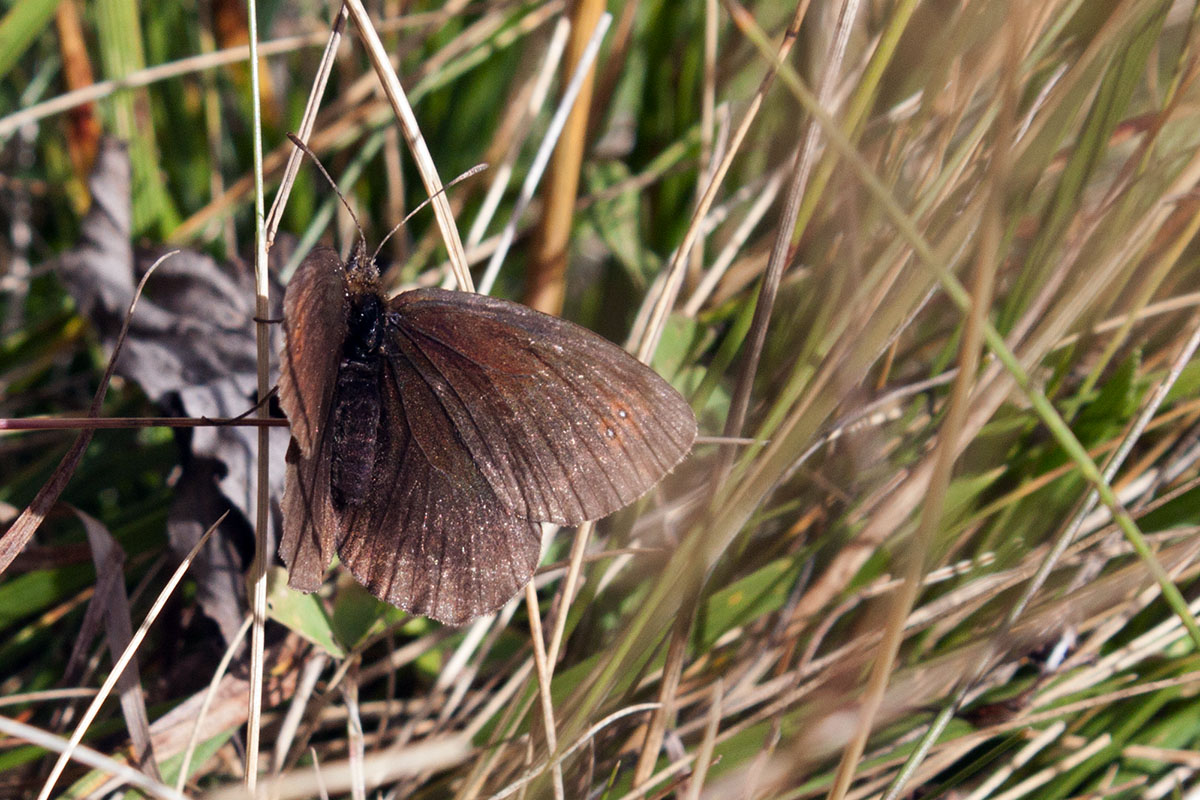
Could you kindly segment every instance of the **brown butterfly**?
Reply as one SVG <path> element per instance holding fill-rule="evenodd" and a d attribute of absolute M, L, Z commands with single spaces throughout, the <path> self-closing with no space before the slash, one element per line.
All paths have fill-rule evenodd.
<path fill-rule="evenodd" d="M 540 557 L 540 520 L 568 525 L 596 519 L 628 505 L 652 487 L 689 452 L 697 431 L 691 407 L 665 380 L 614 344 L 577 325 L 511 302 L 471 293 L 426 288 L 385 299 L 376 266 L 360 244 L 347 266 L 331 248 L 315 249 L 298 268 L 285 292 L 280 400 L 290 424 L 281 555 L 290 572 L 289 585 L 301 591 L 317 590 L 335 551 L 359 581 L 378 599 L 455 626 L 500 607 L 529 581 Z"/>

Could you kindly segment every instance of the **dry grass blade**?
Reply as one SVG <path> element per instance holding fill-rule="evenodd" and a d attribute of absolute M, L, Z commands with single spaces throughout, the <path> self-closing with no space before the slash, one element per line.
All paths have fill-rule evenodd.
<path fill-rule="evenodd" d="M 1013 756 L 1010 769 L 999 770 L 983 782 L 966 800 L 983 800 L 994 796 L 994 791 L 1009 778 L 1014 770 L 1027 763 L 1061 737 L 1066 729 L 1065 723 L 1059 721 L 1049 726 Z"/>
<path fill-rule="evenodd" d="M 151 796 L 171 800 L 185 800 L 186 796 L 150 778 L 140 771 L 86 746 L 72 745 L 67 741 L 32 726 L 0 716 L 0 731 L 12 738 L 27 741 L 52 752 L 65 752 L 71 750 L 75 759 L 94 768 L 118 777 L 127 784 L 142 790 Z"/>
<path fill-rule="evenodd" d="M 594 73 L 587 53 L 597 48 L 601 27 L 606 31 L 612 17 L 606 13 L 604 0 L 577 0 L 568 7 L 571 27 L 564 63 L 577 74 L 571 81 L 579 95 L 580 103 L 565 102 L 572 110 L 564 125 L 564 133 L 554 150 L 550 181 L 546 188 L 544 210 L 539 226 L 525 283 L 524 301 L 530 306 L 546 313 L 557 314 L 561 312 L 565 293 L 565 278 L 569 238 L 574 218 L 574 211 L 591 110 Z M 564 102 L 570 90 L 564 91 Z"/>
<path fill-rule="evenodd" d="M 250 572 L 251 616 L 251 654 L 244 781 L 249 791 L 254 792 L 258 775 L 266 640 L 265 631 L 267 610 L 266 587 L 267 566 L 271 555 L 268 551 L 271 501 L 269 429 L 261 426 L 258 430 L 255 488 L 255 517 L 254 521 L 255 547 Z M 265 227 L 265 199 L 263 157 L 262 111 L 263 98 L 260 83 L 258 47 L 258 9 L 256 0 L 247 0 L 248 35 L 250 48 L 249 59 L 254 187 L 254 290 L 257 396 L 265 399 L 271 391 L 270 366 L 271 362 L 270 329 L 267 321 L 271 315 L 269 296 L 268 243 Z M 262 420 L 271 415 L 269 409 L 260 403 L 257 415 Z"/>
<path fill-rule="evenodd" d="M 383 751 L 366 757 L 361 766 L 362 782 L 368 788 L 382 786 L 401 777 L 443 768 L 461 763 L 470 753 L 470 743 L 461 737 L 448 737 L 443 739 L 425 742 L 394 752 Z M 351 790 L 355 782 L 355 774 L 360 768 L 347 762 L 323 764 L 308 770 L 298 770 L 282 776 L 261 781 L 260 787 L 262 791 L 279 800 L 287 800 L 311 797 L 319 791 L 335 794 Z M 254 797 L 242 787 L 219 790 L 210 794 L 211 800 L 242 800 Z"/>
<path fill-rule="evenodd" d="M 511 137 L 507 150 L 494 169 L 492 182 L 467 236 L 467 249 L 474 249 L 482 242 L 487 228 L 496 212 L 514 169 L 522 145 L 535 116 L 542 107 L 549 93 L 554 75 L 559 66 L 571 26 L 564 17 L 556 25 L 535 82 L 530 88 L 522 117 Z M 481 283 L 481 293 L 490 293 Z"/>
<path fill-rule="evenodd" d="M 601 43 L 611 23 L 612 17 L 606 13 L 600 15 L 592 29 L 561 99 L 524 182 L 518 199 L 486 268 L 480 291 L 486 294 L 490 292 L 516 233 L 519 219 L 532 200 L 543 173 L 552 156 L 560 153 L 560 135 L 586 102 L 584 91 Z M 548 303 L 561 305 L 561 296 L 554 303 L 552 297 L 561 294 L 561 289 L 551 289 L 550 285 L 555 284 L 557 279 L 550 279 L 541 289 Z M 574 209 L 574 187 L 556 187 L 554 191 L 565 191 L 569 188 L 571 193 L 569 208 Z M 531 305 L 549 313 L 556 313 L 562 309 L 547 308 L 531 302 Z M 579 133 L 577 126 L 573 132 Z"/>
<path fill-rule="evenodd" d="M 532 581 L 526 585 L 525 594 L 530 623 L 530 634 L 539 686 L 539 698 L 542 711 L 542 719 L 548 754 L 554 754 L 557 749 L 557 736 L 553 705 L 553 701 L 550 694 L 550 682 L 551 672 L 547 662 L 544 639 L 542 633 L 536 590 Z M 555 763 L 551 766 L 556 800 L 564 800 L 563 778 L 559 764 Z"/>
<path fill-rule="evenodd" d="M 316 76 L 313 81 L 296 135 L 303 143 L 307 142 L 312 133 L 326 85 L 333 66 L 335 56 L 349 12 L 343 3 L 333 24 Z M 300 168 L 304 153 L 295 149 L 288 157 L 280 187 L 269 211 L 265 225 L 265 232 L 268 252 L 273 244 L 293 183 Z"/>
<path fill-rule="evenodd" d="M 85 528 L 96 566 L 98 589 L 93 601 L 103 609 L 106 637 L 110 656 L 115 664 L 132 638 L 131 611 L 123 580 L 124 554 L 105 526 L 93 517 L 77 509 L 73 509 Z M 123 714 L 132 742 L 135 763 L 156 781 L 162 781 L 150 739 L 149 722 L 137 664 L 133 662 L 121 675 L 117 683 Z"/>
<path fill-rule="evenodd" d="M 579 749 L 583 747 L 606 728 L 624 717 L 647 711 L 652 711 L 658 707 L 656 703 L 648 703 L 626 707 L 605 717 L 585 732 L 578 740 L 558 754 L 550 764 L 540 765 L 526 772 L 524 776 L 512 783 L 502 791 L 490 796 L 488 800 L 501 800 L 521 790 L 543 772 L 546 768 L 555 764 L 560 764 Z"/>
<path fill-rule="evenodd" d="M 692 625 L 692 615 L 694 611 L 694 598 L 688 598 L 672 630 L 668 646 L 658 698 L 658 705 L 646 730 L 645 740 L 640 749 L 639 759 L 633 780 L 634 787 L 639 787 L 650 779 L 658 759 L 666 730 L 673 720 L 677 707 L 677 692 L 686 654 L 688 640 Z"/>
<path fill-rule="evenodd" d="M 251 53 L 246 44 L 142 69 L 117 79 L 96 82 L 0 118 L 0 139 L 7 138 L 23 126 L 109 96 L 120 90 L 147 86 L 177 77 L 248 61 Z M 328 39 L 327 35 L 319 32 L 286 37 L 263 43 L 258 49 L 259 55 L 267 57 L 291 53 L 301 48 L 315 46 Z M 400 27 L 413 27 L 429 24 L 428 15 L 414 15 L 400 20 Z M 392 31 L 399 26 L 394 23 L 380 26 Z"/>
<path fill-rule="evenodd" d="M 764 75 L 752 102 L 735 131 L 725 156 L 713 171 L 683 239 L 666 273 L 667 279 L 638 350 L 639 359 L 647 360 L 657 346 L 668 313 L 673 307 L 682 283 L 685 263 L 698 238 L 702 222 L 715 199 L 718 190 L 722 184 L 752 125 L 767 93 L 774 81 L 777 67 L 773 67 Z M 777 57 L 780 61 L 786 57 L 795 41 L 808 7 L 808 0 L 800 0 L 790 23 L 779 44 Z"/>
<path fill-rule="evenodd" d="M 224 515 L 208 529 L 189 555 L 179 566 L 165 585 L 141 624 L 130 640 L 94 699 L 85 712 L 46 780 L 37 800 L 47 800 L 67 763 L 71 758 L 101 706 L 122 675 L 124 669 L 137 652 L 151 625 L 155 620 L 190 566 L 191 561 L 223 519 Z"/>
<path fill-rule="evenodd" d="M 709 769 L 712 765 L 713 752 L 722 717 L 722 702 L 724 690 L 723 682 L 718 679 L 712 690 L 712 697 L 710 710 L 702 741 L 698 749 L 685 800 L 700 800 L 706 777 Z"/>
<path fill-rule="evenodd" d="M 303 665 L 296 692 L 292 698 L 286 714 L 280 726 L 279 736 L 276 738 L 272 764 L 272 775 L 276 777 L 280 775 L 288 761 L 288 754 L 293 748 L 296 733 L 300 726 L 321 674 L 328 662 L 328 658 L 323 654 L 314 654 L 307 659 Z"/>
<path fill-rule="evenodd" d="M 690 401 L 703 433 L 693 454 L 635 506 L 564 535 L 543 527 L 543 560 L 526 595 L 466 628 L 449 628 L 377 603 L 338 567 L 313 595 L 272 590 L 261 663 L 262 711 L 249 714 L 250 650 L 234 657 L 253 520 L 226 520 L 209 576 L 198 560 L 136 655 L 153 748 L 167 782 L 245 797 L 244 770 L 261 768 L 260 796 L 581 797 L 893 798 L 911 794 L 977 797 L 1165 796 L 1194 778 L 1196 505 L 1200 492 L 1200 263 L 1194 258 L 1200 222 L 1200 6 L 1163 2 L 873 3 L 614 2 L 583 124 L 562 135 L 574 153 L 537 174 L 554 138 L 545 98 L 591 70 L 559 63 L 568 38 L 597 41 L 592 24 L 567 21 L 605 4 L 452 0 L 432 12 L 371 23 L 358 0 L 317 13 L 289 2 L 260 17 L 272 72 L 257 99 L 242 44 L 249 21 L 244 5 L 202 1 L 203 35 L 188 14 L 141 14 L 133 36 L 129 0 L 102 0 L 99 16 L 59 9 L 59 31 L 30 32 L 0 86 L 0 130 L 18 134 L 3 154 L 0 206 L 15 267 L 1 281 L 0 526 L 8 526 L 39 491 L 63 492 L 0 583 L 0 666 L 9 714 L 67 738 L 106 675 L 101 608 L 114 582 L 158 588 L 168 542 L 198 535 L 220 511 L 194 502 L 199 482 L 253 506 L 255 432 L 239 431 L 244 460 L 196 455 L 245 407 L 266 408 L 249 343 L 176 391 L 149 392 L 130 366 L 167 384 L 185 346 L 249 332 L 249 277 L 190 315 L 173 312 L 185 259 L 159 270 L 133 320 L 100 416 L 73 417 L 94 398 L 105 360 L 94 353 L 121 329 L 134 280 L 110 303 L 104 272 L 92 271 L 83 293 L 53 253 L 99 251 L 98 226 L 81 225 L 80 120 L 43 117 L 85 100 L 140 141 L 131 226 L 106 226 L 117 254 L 172 239 L 196 249 L 249 253 L 256 180 L 283 181 L 264 235 L 281 276 L 335 225 L 353 235 L 315 169 L 289 178 L 286 142 L 252 165 L 253 106 L 262 104 L 268 143 L 298 129 L 326 164 L 374 245 L 430 193 L 467 221 L 476 281 L 500 297 L 515 297 L 551 261 L 568 267 L 563 314 L 637 350 Z M 423 212 L 374 255 L 389 290 L 461 282 L 462 264 L 439 263 L 443 221 Z M 110 791 L 165 792 L 81 749 L 51 790 Z M 59 755 L 15 739 L 0 765 L 0 796 L 35 796 Z M 442 175 L 497 165 L 445 197 L 405 161 L 397 115 L 417 150 L 427 141 Z M 111 755 L 139 729 L 110 698 L 82 741 Z M 123 567 L 95 570 L 71 504 L 98 520 L 126 555 Z M 60 426 L 99 429 L 62 490 Z M 239 384 L 217 408 L 189 412 L 190 394 L 230 375 Z M 125 79 L 77 92 L 88 61 Z M 286 468 L 282 431 L 272 431 L 275 481 Z M 364 46 L 336 43 L 347 16 Z M 43 56 L 70 46 L 68 75 Z M 171 433 L 176 395 L 191 418 Z M 530 186 L 570 188 L 541 203 Z M 157 141 L 170 144 L 169 159 L 147 159 Z M 557 414 L 554 398 L 527 411 Z"/>
<path fill-rule="evenodd" d="M 1111 744 L 1113 738 L 1107 734 L 1103 734 L 1061 761 L 1055 766 L 1042 770 L 1014 786 L 1008 791 L 993 795 L 999 800 L 1015 800 L 1022 797 L 1028 796 L 1033 792 L 1043 787 L 1056 777 L 1066 773 L 1095 755 Z"/>
<path fill-rule="evenodd" d="M 214 672 L 197 715 L 185 749 L 175 787 L 177 792 L 182 792 L 190 771 L 190 767 L 199 739 L 201 728 L 234 655 L 243 643 L 252 623 L 252 618 L 247 616 L 234 639 L 230 642 L 217 668 Z"/>
<path fill-rule="evenodd" d="M 740 436 L 750 400 L 750 393 L 765 343 L 768 322 L 773 312 L 780 282 L 789 257 L 801 208 L 800 204 L 815 165 L 820 126 L 810 119 L 799 149 L 794 158 L 790 184 L 785 199 L 770 258 L 759 289 L 749 335 L 749 346 L 741 361 L 730 410 L 727 414 L 723 433 L 727 436 Z M 860 5 L 857 0 L 845 0 L 838 9 L 831 52 L 822 74 L 818 101 L 822 108 L 830 109 L 840 77 L 847 45 Z M 807 10 L 807 1 L 797 4 L 788 32 L 798 30 Z M 786 35 L 776 55 L 777 60 L 782 61 L 790 49 L 793 38 Z M 727 468 L 724 463 L 715 471 L 714 484 L 722 481 Z M 772 70 L 764 81 L 763 91 L 769 87 L 768 80 L 775 75 Z M 726 461 L 732 463 L 732 450 L 726 448 Z"/>
<path fill-rule="evenodd" d="M 875 723 L 875 715 L 882 703 L 903 638 L 904 624 L 917 600 L 930 551 L 943 521 L 944 508 L 953 470 L 959 456 L 957 440 L 965 425 L 980 363 L 987 313 L 991 305 L 999 265 L 997 255 L 1002 235 L 1003 188 L 1009 180 L 1010 161 L 999 154 L 992 165 L 968 318 L 958 355 L 957 371 L 945 419 L 936 444 L 936 458 L 912 546 L 905 554 L 904 583 L 887 611 L 887 628 L 874 663 L 856 732 L 843 754 L 829 798 L 841 798 L 847 794 Z M 1014 86 L 1011 80 L 1004 83 L 999 117 L 1001 138 L 1012 129 L 1015 104 Z M 1009 75 L 1018 61 L 1015 28 L 1010 28 L 1006 53 Z M 903 785 L 905 775 L 919 756 L 915 756 L 898 775 L 890 791 L 897 794 Z M 990 662 L 990 658 L 983 658 L 980 667 Z M 937 737 L 930 735 L 927 740 L 931 742 Z"/>
<path fill-rule="evenodd" d="M 438 224 L 447 247 L 451 265 L 460 288 L 467 291 L 473 291 L 473 285 L 459 235 L 435 165 L 403 89 L 369 16 L 360 0 L 345 0 L 345 5 L 354 21 L 361 39 L 387 97 L 400 123 L 400 127 L 415 161 L 428 195 L 431 199 Z"/>
<path fill-rule="evenodd" d="M 0 538 L 0 574 L 4 573 L 32 537 L 62 493 L 90 443 L 94 432 L 90 430 L 85 430 L 80 433 L 51 476 L 44 484 L 28 507 L 22 512 Z M 98 416 L 129 328 L 131 318 L 146 283 L 157 267 L 175 253 L 171 252 L 158 259 L 143 276 L 136 289 L 115 344 L 106 369 L 89 409 L 89 418 Z"/>
<path fill-rule="evenodd" d="M 351 795 L 354 800 L 365 800 L 367 788 L 364 767 L 364 741 L 362 721 L 359 711 L 358 698 L 357 669 L 351 671 L 342 687 L 343 696 L 346 702 L 347 714 L 347 740 Z"/>

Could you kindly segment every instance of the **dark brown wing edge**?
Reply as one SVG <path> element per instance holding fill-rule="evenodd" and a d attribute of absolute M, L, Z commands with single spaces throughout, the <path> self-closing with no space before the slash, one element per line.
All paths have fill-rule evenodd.
<path fill-rule="evenodd" d="M 522 518 L 572 524 L 602 517 L 630 503 L 650 489 L 690 451 L 696 434 L 696 421 L 687 401 L 657 374 L 612 343 L 579 326 L 511 302 L 478 295 L 423 288 L 403 294 L 391 301 L 394 345 L 404 353 L 436 395 L 474 461 L 503 505 Z"/>
<path fill-rule="evenodd" d="M 333 389 L 347 327 L 348 310 L 343 262 L 331 248 L 317 248 L 305 259 L 291 279 L 285 292 L 283 328 L 286 340 L 281 355 L 279 402 L 289 421 L 292 437 L 287 456 L 287 470 L 282 504 L 283 530 L 279 551 L 289 573 L 289 587 L 311 593 L 321 585 L 325 570 L 331 561 L 338 534 L 338 521 L 331 505 L 329 472 L 331 439 L 327 434 Z"/>
<path fill-rule="evenodd" d="M 540 525 L 515 516 L 500 504 L 481 475 L 467 459 L 439 460 L 451 470 L 436 468 L 411 432 L 409 422 L 417 418 L 430 427 L 449 432 L 451 424 L 420 375 L 404 358 L 394 357 L 385 364 L 381 398 L 381 425 L 371 486 L 363 504 L 344 510 L 344 535 L 337 549 L 344 564 L 374 596 L 399 608 L 452 625 L 461 625 L 473 618 L 499 609 L 530 580 L 540 555 Z"/>

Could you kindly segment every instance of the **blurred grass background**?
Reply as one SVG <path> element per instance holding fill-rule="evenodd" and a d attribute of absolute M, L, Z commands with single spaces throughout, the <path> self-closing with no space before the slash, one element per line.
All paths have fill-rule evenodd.
<path fill-rule="evenodd" d="M 1046 397 L 1094 462 L 1105 463 L 1145 408 L 1152 411 L 1110 486 L 1187 601 L 1195 599 L 1200 370 L 1185 348 L 1197 325 L 1197 5 L 1180 2 L 934 1 L 854 4 L 839 58 L 840 4 L 805 3 L 797 40 L 734 157 L 654 364 L 692 399 L 704 435 L 723 432 L 771 248 L 787 251 L 741 434 L 752 438 L 725 473 L 719 448 L 702 443 L 651 502 L 613 516 L 594 535 L 552 683 L 558 754 L 584 741 L 561 765 L 568 797 L 877 797 L 888 791 L 959 797 L 1181 797 L 1198 784 L 1197 646 L 1110 514 L 1088 505 L 1087 465 L 1053 433 L 1034 395 Z M 250 86 L 245 61 L 112 92 L 69 111 L 22 121 L 12 115 L 71 90 L 245 43 L 245 7 L 225 0 L 140 6 L 123 0 L 14 0 L 0 18 L 1 417 L 81 413 L 105 366 L 95 338 L 45 264 L 74 243 L 88 202 L 86 176 L 101 131 L 130 142 L 136 241 L 185 245 L 231 259 L 252 253 Z M 585 130 L 562 314 L 621 341 L 685 233 L 712 164 L 746 115 L 796 7 L 783 3 L 615 2 Z M 390 784 L 397 797 L 492 796 L 549 756 L 524 606 L 487 628 L 451 632 L 378 605 L 342 575 L 320 601 L 277 598 L 263 730 L 265 760 L 282 737 L 294 762 L 330 764 L 467 730 L 475 748 L 465 760 Z M 520 119 L 563 3 L 385 3 L 371 5 L 444 180 L 515 149 L 518 185 L 551 112 Z M 62 666 L 79 632 L 96 578 L 81 525 L 65 509 L 44 523 L 35 546 L 0 579 L 0 714 L 69 735 L 67 700 L 35 691 L 97 687 L 111 662 L 99 638 L 84 682 L 61 686 Z M 167 430 L 99 432 L 62 499 L 99 519 L 123 547 L 135 627 L 172 567 L 162 532 L 178 453 Z M 312 142 L 376 243 L 423 194 L 352 29 L 340 49 Z M 315 73 L 332 9 L 284 0 L 259 7 L 265 38 L 313 35 L 264 59 L 263 118 L 271 188 Z M 137 656 L 152 723 L 203 691 L 224 645 L 186 583 Z M 0 517 L 6 525 L 33 497 L 69 444 L 69 433 L 0 435 Z M 227 684 L 226 717 L 192 761 L 187 791 L 196 796 L 241 778 L 243 684 Z M 396 285 L 441 279 L 444 253 L 430 215 L 420 214 L 382 254 Z M 282 229 L 296 238 L 326 235 L 338 201 L 307 166 L 292 194 Z M 51 761 L 37 746 L 0 739 L 0 795 L 35 793 Z M 495 293 L 519 300 L 539 261 L 531 249 L 545 204 L 534 202 Z M 84 743 L 121 757 L 129 734 L 113 701 Z M 450 190 L 462 231 L 476 215 L 493 169 Z M 134 385 L 114 385 L 104 416 L 157 416 Z M 820 130 L 796 209 L 782 203 L 810 123 Z M 986 314 L 1029 382 L 980 343 Z M 937 267 L 958 277 L 981 316 L 964 314 Z M 839 758 L 869 729 L 847 785 L 838 783 Z M 543 613 L 550 616 L 561 570 L 538 580 Z M 103 780 L 77 766 L 71 796 L 84 796 Z M 166 778 L 184 746 L 155 740 Z M 299 736 L 282 723 L 292 705 L 307 709 Z M 1042 565 L 1050 570 L 1026 607 L 1017 603 Z M 572 537 L 562 533 L 545 562 L 566 560 Z M 549 796 L 553 782 L 543 773 L 520 791 Z M 816 124 L 810 97 L 825 85 L 824 121 Z M 643 703 L 665 703 L 606 723 L 610 714 Z M 887 665 L 882 691 L 871 682 L 877 664 Z M 705 55 L 710 20 L 718 46 Z"/>

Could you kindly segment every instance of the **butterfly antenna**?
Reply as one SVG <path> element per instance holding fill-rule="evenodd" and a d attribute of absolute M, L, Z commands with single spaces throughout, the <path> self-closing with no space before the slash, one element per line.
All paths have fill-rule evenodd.
<path fill-rule="evenodd" d="M 364 231 L 357 217 L 335 182 L 327 171 L 318 157 L 305 142 L 289 131 L 286 135 L 293 144 L 310 158 L 333 189 L 337 196 L 352 218 L 360 236 L 359 250 L 364 252 L 366 239 Z"/>
<path fill-rule="evenodd" d="M 444 193 L 457 184 L 489 168 L 487 163 L 481 163 L 461 174 L 451 181 L 435 194 L 427 198 L 411 211 L 382 239 L 372 257 L 374 261 L 388 240 L 416 214 L 432 201 L 434 197 Z"/>

